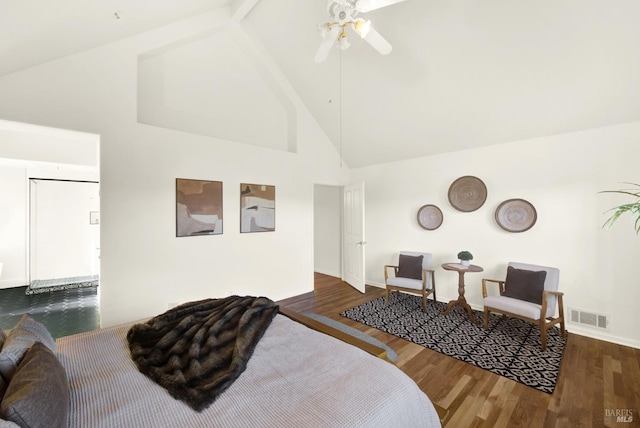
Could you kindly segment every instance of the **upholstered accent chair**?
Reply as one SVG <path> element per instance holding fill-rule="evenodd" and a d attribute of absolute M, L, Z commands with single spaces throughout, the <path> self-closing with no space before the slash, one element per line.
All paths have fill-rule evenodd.
<path fill-rule="evenodd" d="M 559 323 L 562 335 L 566 337 L 563 302 L 563 293 L 558 291 L 559 283 L 559 269 L 555 268 L 522 263 L 510 262 L 507 268 L 507 275 L 505 280 L 482 279 L 482 287 L 484 310 L 484 329 L 488 328 L 488 316 L 490 312 L 499 313 L 508 316 L 518 318 L 539 325 L 541 334 L 541 343 L 542 351 L 546 350 L 547 330 Z M 499 295 L 488 295 L 487 283 L 499 284 Z M 554 316 L 558 308 L 558 317 Z"/>
<path fill-rule="evenodd" d="M 398 265 L 384 265 L 384 274 L 386 289 L 386 304 L 389 303 L 390 292 L 394 291 L 411 293 L 421 295 L 422 299 L 422 308 L 425 313 L 427 309 L 427 296 L 433 293 L 433 299 L 436 301 L 435 274 L 431 267 L 432 254 L 428 253 L 402 251 L 399 255 L 399 260 Z"/>

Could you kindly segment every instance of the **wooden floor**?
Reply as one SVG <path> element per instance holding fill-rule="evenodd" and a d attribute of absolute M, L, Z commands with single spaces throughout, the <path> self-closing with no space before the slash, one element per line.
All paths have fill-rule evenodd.
<path fill-rule="evenodd" d="M 316 273 L 314 292 L 283 300 L 277 303 L 296 311 L 309 311 L 335 319 L 360 330 L 384 342 L 398 353 L 397 366 L 413 379 L 435 404 L 449 411 L 446 427 L 640 427 L 640 350 L 569 333 L 567 344 L 561 367 L 558 384 L 553 394 L 547 394 L 500 376 L 340 316 L 340 312 L 383 295 L 384 289 L 368 286 L 364 295 L 336 278 Z M 617 410 L 627 415 L 631 409 L 632 422 L 616 422 L 616 417 L 610 415 Z"/>

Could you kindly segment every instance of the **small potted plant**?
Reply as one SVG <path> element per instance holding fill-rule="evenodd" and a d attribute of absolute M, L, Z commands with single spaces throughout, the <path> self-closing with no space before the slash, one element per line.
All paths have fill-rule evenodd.
<path fill-rule="evenodd" d="M 468 267 L 470 265 L 470 261 L 473 260 L 473 255 L 468 251 L 462 251 L 457 254 L 458 259 L 460 260 L 460 264 L 464 266 L 464 267 Z"/>

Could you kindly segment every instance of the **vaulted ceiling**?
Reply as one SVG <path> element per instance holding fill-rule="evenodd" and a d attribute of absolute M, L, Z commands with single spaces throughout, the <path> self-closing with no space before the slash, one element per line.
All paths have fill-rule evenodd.
<path fill-rule="evenodd" d="M 324 63 L 316 64 L 312 59 L 321 40 L 316 26 L 327 19 L 325 0 L 63 0 L 52 2 L 37 0 L 0 0 L 0 75 L 11 73 L 217 8 L 243 9 L 241 27 L 274 61 L 351 168 L 640 120 L 640 7 L 638 0 L 552 0 L 532 1 L 494 0 L 409 0 L 364 14 L 392 45 L 394 50 L 385 57 L 354 36 L 349 36 L 352 46 L 344 51 L 334 48 Z"/>

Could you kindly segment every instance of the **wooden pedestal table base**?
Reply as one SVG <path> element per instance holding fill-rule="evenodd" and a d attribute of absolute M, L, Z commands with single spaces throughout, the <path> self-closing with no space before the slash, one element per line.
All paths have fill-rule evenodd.
<path fill-rule="evenodd" d="M 453 300 L 449 302 L 446 309 L 440 315 L 444 315 L 448 314 L 454 306 L 461 306 L 467 311 L 470 321 L 477 324 L 478 322 L 473 315 L 472 309 L 464 297 L 465 290 L 464 275 L 467 272 L 482 272 L 483 268 L 476 265 L 463 266 L 458 263 L 446 263 L 442 264 L 442 268 L 446 270 L 458 272 L 459 279 L 458 286 L 458 290 L 459 296 L 457 300 Z"/>

